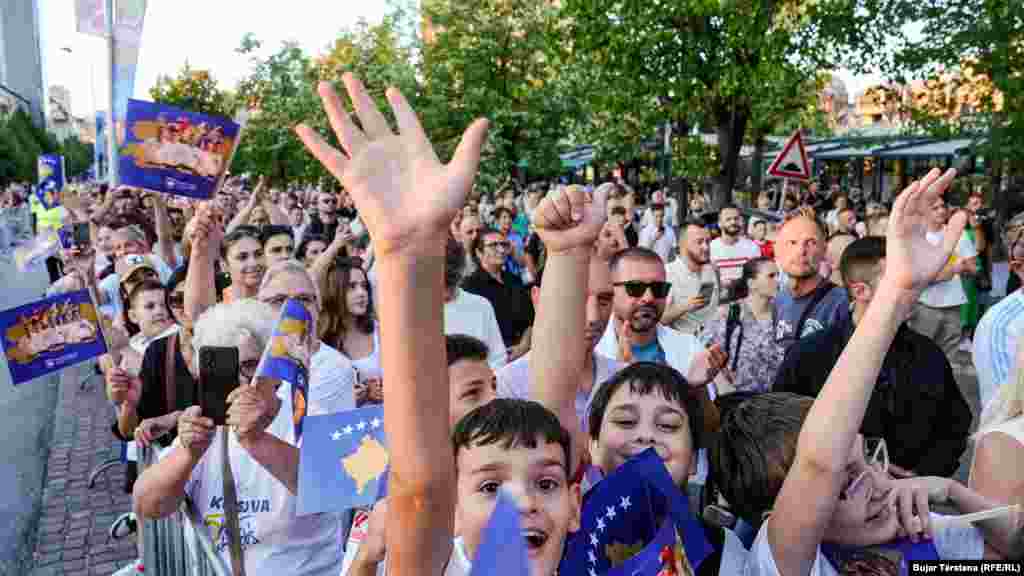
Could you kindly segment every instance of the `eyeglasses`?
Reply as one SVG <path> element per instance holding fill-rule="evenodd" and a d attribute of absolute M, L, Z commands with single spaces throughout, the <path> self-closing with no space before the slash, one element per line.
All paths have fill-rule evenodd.
<path fill-rule="evenodd" d="M 511 247 L 511 243 L 508 241 L 502 241 L 500 242 L 495 242 L 484 244 L 484 248 L 489 248 L 493 250 L 499 250 L 508 251 Z"/>
<path fill-rule="evenodd" d="M 286 294 L 282 294 L 261 300 L 264 302 L 274 308 L 282 308 L 286 302 L 291 299 L 297 300 L 308 311 L 313 312 L 318 310 L 318 305 L 315 297 L 311 295 L 305 295 L 291 296 Z"/>
<path fill-rule="evenodd" d="M 671 287 L 671 283 L 662 281 L 649 282 L 635 281 L 616 282 L 612 286 L 623 286 L 628 296 L 635 298 L 640 298 L 650 289 L 655 299 L 664 299 L 668 294 Z"/>
<path fill-rule="evenodd" d="M 883 438 L 865 438 L 863 441 L 865 460 L 867 463 L 867 468 L 863 469 L 846 487 L 842 492 L 842 496 L 847 499 L 854 493 L 859 485 L 863 480 L 873 469 L 884 475 L 888 473 L 889 459 L 886 442 Z"/>

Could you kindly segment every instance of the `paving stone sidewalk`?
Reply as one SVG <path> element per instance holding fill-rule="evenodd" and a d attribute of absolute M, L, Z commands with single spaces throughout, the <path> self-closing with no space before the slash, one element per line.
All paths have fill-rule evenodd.
<path fill-rule="evenodd" d="M 130 510 L 130 495 L 124 492 L 125 464 L 119 464 L 102 473 L 91 490 L 87 485 L 90 472 L 104 461 L 119 456 L 120 446 L 110 431 L 114 410 L 105 398 L 102 379 L 94 374 L 83 390 L 78 386 L 85 376 L 92 374 L 92 363 L 65 371 L 62 375 L 53 436 L 48 459 L 41 512 L 36 539 L 32 576 L 108 576 L 137 557 L 134 540 L 114 541 L 107 536 L 111 524 L 119 515 Z"/>

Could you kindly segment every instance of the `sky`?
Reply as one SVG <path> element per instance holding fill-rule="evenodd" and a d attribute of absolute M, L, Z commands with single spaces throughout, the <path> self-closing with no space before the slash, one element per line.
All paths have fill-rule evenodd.
<path fill-rule="evenodd" d="M 148 91 L 159 75 L 173 75 L 187 62 L 194 68 L 210 70 L 215 79 L 226 88 L 231 88 L 248 72 L 249 64 L 247 58 L 234 52 L 244 34 L 251 32 L 264 43 L 260 55 L 272 54 L 284 41 L 297 41 L 308 53 L 318 53 L 332 41 L 340 30 L 353 25 L 362 17 L 373 23 L 380 21 L 386 9 L 386 0 L 286 0 L 282 2 L 259 2 L 236 0 L 149 0 L 140 52 L 135 88 L 135 97 L 149 100 Z M 109 74 L 107 70 L 105 39 L 76 33 L 74 0 L 39 0 L 39 8 L 45 84 L 67 86 L 71 92 L 73 115 L 88 116 L 99 107 L 105 107 Z M 858 76 L 845 71 L 837 71 L 847 86 L 850 97 L 881 80 L 877 75 Z"/>

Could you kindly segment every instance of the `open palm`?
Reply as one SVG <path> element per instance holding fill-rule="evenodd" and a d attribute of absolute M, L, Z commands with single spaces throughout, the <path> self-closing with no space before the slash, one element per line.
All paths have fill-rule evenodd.
<path fill-rule="evenodd" d="M 895 201 L 887 230 L 886 259 L 885 275 L 895 287 L 903 290 L 920 291 L 927 287 L 946 264 L 962 233 L 967 216 L 961 212 L 953 216 L 945 227 L 943 241 L 938 245 L 931 244 L 926 237 L 929 214 L 934 203 L 941 198 L 957 174 L 952 168 L 943 174 L 938 169 L 934 169 L 921 180 L 914 182 L 903 191 Z"/>
<path fill-rule="evenodd" d="M 315 131 L 304 125 L 297 126 L 296 132 L 308 149 L 339 181 L 350 194 L 369 232 L 379 256 L 403 250 L 434 250 L 443 247 L 443 238 L 454 215 L 463 205 L 474 181 L 487 128 L 486 120 L 478 120 L 467 128 L 451 162 L 447 165 L 441 164 L 415 113 L 400 93 L 392 88 L 386 92 L 400 132 L 394 133 L 358 79 L 346 73 L 344 81 L 362 128 L 358 128 L 344 109 L 337 94 L 327 83 L 320 83 L 319 92 L 332 127 L 344 149 L 345 154 L 326 143 Z"/>

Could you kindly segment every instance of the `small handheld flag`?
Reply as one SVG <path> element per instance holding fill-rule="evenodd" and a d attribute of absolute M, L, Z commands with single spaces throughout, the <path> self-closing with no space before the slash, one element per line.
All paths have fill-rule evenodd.
<path fill-rule="evenodd" d="M 308 383 L 307 370 L 309 343 L 311 336 L 312 319 L 309 313 L 298 300 L 290 299 L 285 304 L 257 370 L 256 377 L 281 380 L 289 383 L 291 387 L 296 442 L 302 435 L 303 421 L 306 413 L 308 394 Z"/>
<path fill-rule="evenodd" d="M 470 576 L 530 576 L 525 543 L 520 524 L 520 515 L 513 499 L 503 490 L 499 494 L 495 507 L 485 528 L 473 562 Z"/>
<path fill-rule="evenodd" d="M 371 506 L 385 495 L 389 457 L 384 431 L 383 406 L 375 405 L 349 411 L 306 417 L 304 438 L 300 448 L 299 482 L 296 513 L 302 515 L 326 512 L 340 512 L 350 508 Z"/>

